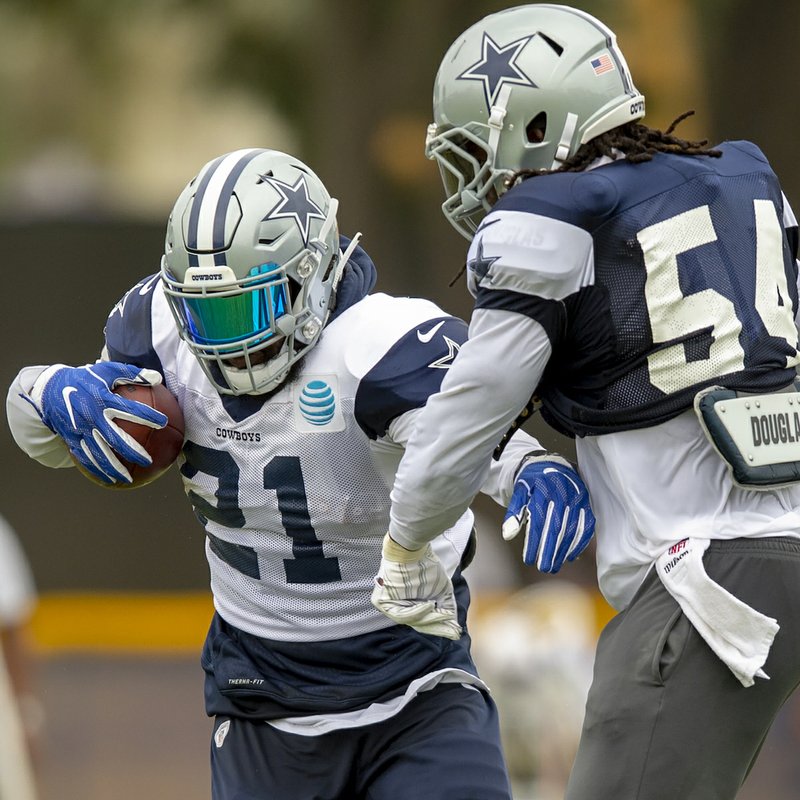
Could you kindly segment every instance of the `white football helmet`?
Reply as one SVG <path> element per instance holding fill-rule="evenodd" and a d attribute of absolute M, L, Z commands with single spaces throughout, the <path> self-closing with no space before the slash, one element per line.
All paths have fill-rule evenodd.
<path fill-rule="evenodd" d="M 616 126 L 645 116 L 644 98 L 636 89 L 613 32 L 588 13 L 564 5 L 534 4 L 507 9 L 487 16 L 459 36 L 446 53 L 435 80 L 433 103 L 434 120 L 427 131 L 426 156 L 438 163 L 447 198 L 442 206 L 443 213 L 462 235 L 470 240 L 482 218 L 507 187 L 504 182 L 519 169 L 554 169 L 575 153 L 582 144 Z"/>
<path fill-rule="evenodd" d="M 357 238 L 344 256 L 340 253 L 336 213 L 338 202 L 331 198 L 320 179 L 301 161 L 284 153 L 266 149 L 246 149 L 223 155 L 207 163 L 179 196 L 168 223 L 160 276 L 180 334 L 218 391 L 225 394 L 263 394 L 280 386 L 291 367 L 315 345 L 328 318 L 338 279 Z"/>

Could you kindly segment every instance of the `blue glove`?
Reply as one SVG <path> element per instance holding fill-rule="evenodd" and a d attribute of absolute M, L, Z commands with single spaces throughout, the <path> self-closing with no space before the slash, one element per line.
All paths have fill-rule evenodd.
<path fill-rule="evenodd" d="M 525 530 L 523 561 L 545 573 L 557 573 L 565 561 L 574 561 L 586 547 L 593 536 L 595 525 L 595 518 L 590 506 L 588 491 L 582 479 L 566 460 L 551 454 L 529 458 L 518 474 L 502 527 L 503 537 L 507 542 Z"/>
<path fill-rule="evenodd" d="M 156 371 L 117 362 L 99 362 L 76 368 L 58 364 L 45 371 L 31 390 L 31 398 L 38 407 L 43 421 L 53 432 L 63 438 L 72 455 L 82 467 L 105 483 L 132 482 L 130 474 L 117 456 L 137 465 L 148 466 L 153 462 L 144 448 L 114 422 L 116 418 L 156 428 L 163 428 L 168 421 L 165 415 L 144 404 L 125 399 L 111 390 L 119 384 L 155 385 L 161 382 L 161 375 Z"/>

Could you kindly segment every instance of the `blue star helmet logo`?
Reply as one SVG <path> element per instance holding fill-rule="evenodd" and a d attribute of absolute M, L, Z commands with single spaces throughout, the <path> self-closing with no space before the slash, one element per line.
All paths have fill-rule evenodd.
<path fill-rule="evenodd" d="M 309 197 L 307 184 L 304 175 L 300 175 L 293 186 L 269 175 L 260 175 L 260 180 L 273 186 L 281 197 L 276 204 L 266 215 L 262 221 L 274 220 L 283 218 L 294 219 L 301 233 L 304 244 L 308 244 L 311 220 L 316 219 L 325 220 L 325 215 L 322 209 Z"/>
<path fill-rule="evenodd" d="M 492 40 L 488 33 L 484 33 L 482 41 L 482 55 L 480 59 L 461 74 L 457 79 L 482 81 L 486 100 L 487 108 L 491 109 L 503 85 L 510 84 L 538 88 L 537 84 L 517 66 L 516 60 L 525 46 L 536 34 L 526 36 L 508 44 L 501 46 Z"/>

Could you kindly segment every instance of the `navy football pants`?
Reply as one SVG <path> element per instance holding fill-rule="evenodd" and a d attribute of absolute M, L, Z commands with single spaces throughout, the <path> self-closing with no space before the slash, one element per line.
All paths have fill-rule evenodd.
<path fill-rule="evenodd" d="M 418 696 L 397 715 L 378 724 L 336 731 L 319 736 L 303 736 L 282 732 L 263 722 L 217 716 L 213 729 L 231 720 L 221 747 L 211 744 L 212 800 L 512 800 L 501 744 L 495 703 L 485 693 L 456 684 L 442 684 Z"/>

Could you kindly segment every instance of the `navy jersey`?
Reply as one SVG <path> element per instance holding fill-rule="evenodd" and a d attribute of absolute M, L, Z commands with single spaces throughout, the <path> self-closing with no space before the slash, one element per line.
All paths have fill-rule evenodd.
<path fill-rule="evenodd" d="M 428 400 L 398 471 L 392 497 L 390 533 L 414 544 L 436 533 L 440 519 L 454 520 L 469 503 L 499 438 L 533 394 L 541 398 L 546 419 L 565 433 L 577 435 L 576 454 L 597 521 L 596 553 L 599 587 L 610 604 L 619 611 L 627 606 L 655 559 L 681 538 L 695 536 L 717 539 L 800 534 L 800 486 L 757 493 L 734 486 L 725 464 L 703 432 L 691 405 L 697 390 L 717 384 L 752 392 L 768 392 L 791 383 L 797 362 L 796 220 L 766 159 L 755 146 L 742 142 L 721 145 L 721 158 L 659 154 L 647 162 L 605 159 L 586 172 L 547 174 L 531 178 L 505 193 L 475 234 L 468 256 L 468 285 L 476 300 L 468 337 L 438 394 Z"/>
<path fill-rule="evenodd" d="M 546 419 L 563 432 L 580 435 L 604 433 L 658 424 L 689 408 L 698 389 L 715 384 L 750 392 L 771 391 L 791 382 L 798 362 L 795 314 L 797 307 L 796 223 L 784 200 L 778 180 L 760 150 L 748 141 L 721 144 L 721 158 L 658 154 L 649 162 L 633 164 L 623 159 L 586 172 L 552 174 L 525 180 L 502 197 L 477 233 L 470 253 L 469 276 L 478 309 L 502 309 L 524 314 L 540 323 L 550 339 L 553 353 L 537 389 Z M 502 233 L 494 237 L 493 225 L 502 218 Z"/>

